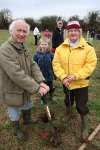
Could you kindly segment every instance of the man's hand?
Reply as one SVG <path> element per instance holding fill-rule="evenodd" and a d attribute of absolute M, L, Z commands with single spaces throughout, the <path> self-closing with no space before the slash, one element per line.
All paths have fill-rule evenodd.
<path fill-rule="evenodd" d="M 67 78 L 68 77 L 64 78 L 63 83 L 63 84 L 66 88 L 69 84 L 69 82 Z"/>
<path fill-rule="evenodd" d="M 45 83 L 41 82 L 40 84 L 40 88 L 41 87 L 48 89 L 49 92 L 49 88 Z"/>
<path fill-rule="evenodd" d="M 47 94 L 48 91 L 49 93 L 50 88 L 49 90 L 49 85 L 48 87 L 45 83 L 41 83 L 40 85 L 39 92 L 42 97 L 43 95 Z"/>

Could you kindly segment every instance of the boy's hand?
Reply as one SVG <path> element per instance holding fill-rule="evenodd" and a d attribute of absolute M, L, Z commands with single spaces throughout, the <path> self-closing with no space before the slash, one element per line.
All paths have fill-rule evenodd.
<path fill-rule="evenodd" d="M 71 81 L 76 80 L 76 79 L 75 75 L 69 75 L 65 78 L 64 78 L 63 82 L 64 86 L 66 86 L 67 87 L 70 83 Z"/>
<path fill-rule="evenodd" d="M 66 88 L 69 84 L 69 80 L 66 78 L 68 77 L 64 78 L 63 83 L 63 84 Z"/>
<path fill-rule="evenodd" d="M 74 81 L 72 80 L 76 80 L 76 79 L 75 75 L 68 75 L 67 78 L 69 82 Z"/>

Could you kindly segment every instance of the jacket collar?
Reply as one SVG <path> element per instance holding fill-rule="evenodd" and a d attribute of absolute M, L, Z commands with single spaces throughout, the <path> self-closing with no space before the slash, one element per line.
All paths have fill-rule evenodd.
<path fill-rule="evenodd" d="M 86 44 L 86 42 L 84 38 L 82 37 L 80 37 L 79 43 L 76 48 L 84 48 L 84 47 Z M 63 45 L 69 47 L 69 39 L 67 38 L 63 43 Z"/>
<path fill-rule="evenodd" d="M 23 42 L 22 44 L 16 42 L 16 40 L 15 42 L 11 36 L 8 40 L 9 43 L 15 48 L 17 48 L 15 49 L 19 52 L 26 51 L 26 48 Z"/>
<path fill-rule="evenodd" d="M 56 30 L 60 32 L 64 31 L 63 30 L 63 28 L 61 28 L 61 30 L 57 27 L 56 26 Z"/>

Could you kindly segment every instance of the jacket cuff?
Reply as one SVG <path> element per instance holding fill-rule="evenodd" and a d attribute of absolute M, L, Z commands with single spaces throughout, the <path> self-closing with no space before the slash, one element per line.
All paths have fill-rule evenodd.
<path fill-rule="evenodd" d="M 76 73 L 72 74 L 76 77 L 76 80 L 79 80 L 80 78 L 80 76 Z"/>
<path fill-rule="evenodd" d="M 33 87 L 31 92 L 32 94 L 38 92 L 38 91 L 40 87 L 40 86 L 37 82 L 33 81 Z"/>
<path fill-rule="evenodd" d="M 38 82 L 39 84 L 44 83 L 47 81 L 43 80 Z"/>
<path fill-rule="evenodd" d="M 64 75 L 62 75 L 60 79 L 61 79 L 62 82 L 67 76 L 65 73 Z"/>

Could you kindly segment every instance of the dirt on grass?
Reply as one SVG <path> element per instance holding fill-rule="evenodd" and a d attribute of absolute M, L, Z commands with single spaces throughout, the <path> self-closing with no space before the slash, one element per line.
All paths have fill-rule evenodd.
<path fill-rule="evenodd" d="M 6 112 L 4 111 L 0 114 L 0 150 L 62 150 L 62 148 L 65 150 L 78 150 L 79 146 L 81 145 L 80 138 L 80 118 L 78 114 L 75 109 L 74 107 L 73 112 L 69 119 L 68 117 L 65 113 L 64 105 L 63 104 L 60 108 L 59 103 L 57 104 L 52 104 L 51 108 L 52 107 L 57 108 L 56 111 L 54 108 L 55 118 L 53 121 L 54 123 L 55 124 L 61 129 L 59 134 L 61 137 L 61 145 L 59 145 L 55 147 L 53 144 L 51 139 L 53 135 L 52 134 L 52 127 L 49 122 L 46 123 L 41 120 L 40 119 L 38 123 L 35 123 L 32 125 L 28 127 L 26 127 L 22 125 L 24 130 L 27 131 L 27 137 L 26 141 L 18 141 L 14 135 L 13 137 L 13 130 L 8 118 Z M 88 145 L 87 146 L 86 150 L 100 150 L 100 133 L 98 133 L 93 141 Z M 93 111 L 92 113 L 91 111 L 89 122 L 90 128 L 90 132 L 97 126 L 99 122 L 96 117 L 96 113 Z M 43 113 L 43 105 L 42 107 L 38 105 L 36 106 L 38 107 L 34 108 L 32 113 L 33 119 L 39 118 L 41 114 L 42 111 Z M 2 105 L 2 111 L 4 107 L 5 110 L 7 108 L 3 106 Z"/>

